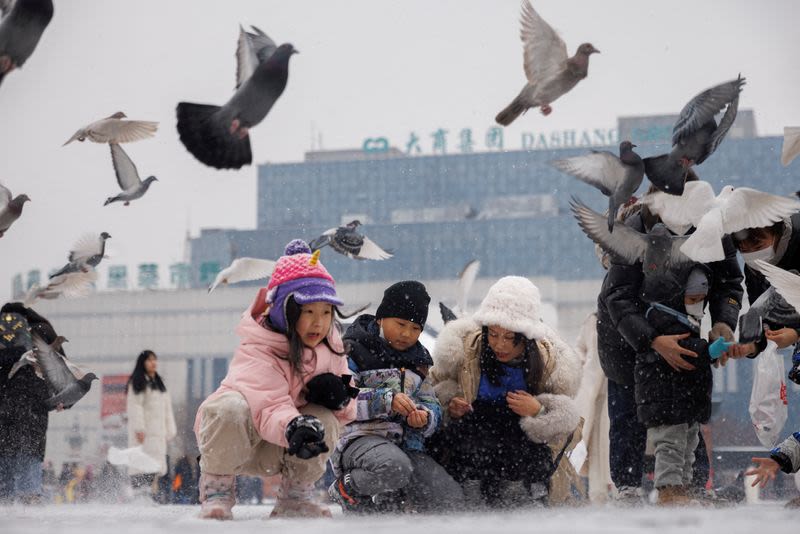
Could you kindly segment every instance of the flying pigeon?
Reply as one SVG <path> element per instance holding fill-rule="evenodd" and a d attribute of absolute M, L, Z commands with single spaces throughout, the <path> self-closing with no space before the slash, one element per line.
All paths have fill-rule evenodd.
<path fill-rule="evenodd" d="M 98 265 L 105 255 L 106 240 L 111 237 L 108 233 L 102 232 L 99 236 L 92 234 L 87 234 L 80 238 L 73 246 L 68 257 L 69 263 L 53 274 L 49 277 L 51 280 L 61 275 L 80 271 L 87 272 Z"/>
<path fill-rule="evenodd" d="M 218 273 L 213 283 L 209 286 L 208 291 L 210 294 L 219 284 L 230 284 L 245 281 L 261 279 L 271 276 L 273 270 L 275 265 L 275 261 L 263 259 L 245 257 L 236 259 L 229 266 Z"/>
<path fill-rule="evenodd" d="M 794 273 L 773 265 L 763 260 L 756 260 L 755 264 L 757 268 L 765 277 L 770 284 L 787 303 L 800 313 L 800 276 Z"/>
<path fill-rule="evenodd" d="M 645 171 L 650 181 L 660 190 L 669 194 L 681 195 L 685 184 L 688 170 L 692 165 L 701 164 L 716 150 L 734 123 L 738 108 L 738 98 L 746 79 L 739 76 L 737 79 L 720 84 L 704 91 L 694 97 L 682 110 L 673 128 L 672 141 L 672 149 L 670 153 L 644 159 Z M 718 125 L 714 119 L 715 115 L 728 106 Z"/>
<path fill-rule="evenodd" d="M 284 90 L 288 79 L 288 66 L 290 57 L 297 52 L 291 44 L 285 42 L 264 60 L 259 62 L 248 78 L 247 71 L 252 58 L 243 63 L 241 58 L 249 53 L 236 54 L 239 60 L 236 78 L 243 81 L 229 101 L 223 107 L 181 102 L 177 105 L 177 129 L 183 144 L 200 162 L 218 169 L 237 169 L 252 162 L 249 129 L 257 125 L 264 119 Z M 260 49 L 264 56 L 264 48 L 250 42 L 245 49 L 255 46 L 257 58 Z"/>
<path fill-rule="evenodd" d="M 800 327 L 800 315 L 795 308 L 784 299 L 774 286 L 771 286 L 761 295 L 739 319 L 739 342 L 744 343 L 759 340 L 763 332 L 763 323 L 782 326 Z M 783 271 L 793 275 L 798 276 L 788 271 Z"/>
<path fill-rule="evenodd" d="M 11 191 L 0 183 L 0 239 L 11 226 L 21 215 L 23 208 L 25 202 L 31 199 L 25 194 L 21 194 L 15 197 L 12 197 Z"/>
<path fill-rule="evenodd" d="M 122 112 L 117 112 L 110 116 L 94 122 L 78 130 L 62 147 L 76 140 L 82 142 L 88 139 L 96 143 L 112 143 L 116 144 L 134 142 L 155 136 L 159 122 L 131 120 L 122 120 L 128 117 Z"/>
<path fill-rule="evenodd" d="M 0 21 L 0 84 L 6 75 L 16 68 L 22 67 L 34 51 L 42 35 L 49 23 L 53 15 L 53 7 L 52 0 L 19 0 L 13 1 L 3 0 L 0 4 L 3 17 Z"/>
<path fill-rule="evenodd" d="M 462 316 L 467 314 L 467 304 L 468 296 L 480 269 L 480 260 L 470 260 L 464 267 L 459 275 L 457 285 L 457 301 L 453 310 L 440 301 L 439 306 L 442 319 L 445 324 Z"/>
<path fill-rule="evenodd" d="M 573 57 L 568 57 L 566 45 L 549 24 L 543 20 L 533 8 L 528 0 L 523 0 L 522 7 L 520 36 L 523 43 L 524 52 L 523 65 L 528 81 L 515 99 L 495 117 L 495 121 L 504 126 L 508 126 L 520 115 L 532 107 L 539 107 L 543 115 L 549 115 L 552 110 L 550 104 L 569 91 L 588 74 L 589 55 L 600 52 L 590 43 L 582 43 Z"/>
<path fill-rule="evenodd" d="M 797 199 L 765 193 L 752 188 L 725 186 L 716 198 L 710 184 L 703 181 L 687 182 L 682 196 L 668 195 L 662 192 L 656 192 L 642 199 L 642 203 L 649 206 L 650 210 L 670 226 L 669 220 L 681 224 L 694 226 L 697 230 L 690 235 L 681 248 L 683 253 L 700 263 L 705 263 L 722 260 L 725 256 L 722 244 L 722 236 L 745 229 L 752 228 L 765 227 L 788 217 L 800 209 L 800 203 Z"/>
<path fill-rule="evenodd" d="M 153 181 L 157 181 L 156 176 L 149 176 L 142 182 L 135 165 L 119 144 L 113 143 L 109 143 L 112 161 L 119 186 L 123 191 L 114 197 L 110 197 L 104 202 L 104 206 L 117 201 L 123 201 L 125 206 L 129 205 L 131 201 L 142 197 L 147 191 Z"/>
<path fill-rule="evenodd" d="M 256 69 L 259 64 L 265 61 L 274 53 L 277 48 L 277 44 L 261 30 L 255 26 L 251 26 L 252 32 L 247 32 L 240 24 L 240 32 L 236 50 L 237 66 L 237 77 L 236 86 L 237 90 L 252 74 Z"/>
<path fill-rule="evenodd" d="M 36 364 L 41 371 L 50 392 L 51 396 L 43 401 L 49 411 L 58 407 L 69 408 L 77 402 L 90 390 L 92 381 L 98 378 L 93 372 L 86 373 L 70 362 L 66 358 L 61 352 L 61 345 L 67 341 L 63 336 L 57 336 L 52 344 L 48 344 L 36 331 L 32 331 L 33 350 L 23 355 L 18 362 L 13 365 L 8 378 L 12 378 L 24 365 Z"/>
<path fill-rule="evenodd" d="M 628 141 L 623 141 L 619 147 L 619 157 L 607 151 L 593 151 L 587 155 L 552 161 L 552 165 L 556 168 L 581 180 L 597 188 L 605 195 L 609 197 L 608 224 L 609 231 L 613 231 L 614 223 L 619 207 L 625 204 L 639 188 L 644 176 L 644 164 L 639 155 L 632 149 L 637 146 Z"/>
<path fill-rule="evenodd" d="M 784 127 L 784 137 L 781 158 L 781 162 L 783 166 L 788 166 L 790 162 L 800 154 L 800 127 Z"/>
<path fill-rule="evenodd" d="M 61 297 L 69 298 L 82 297 L 88 295 L 91 291 L 98 277 L 97 271 L 91 270 L 87 272 L 79 270 L 76 272 L 70 272 L 52 277 L 47 285 L 43 287 L 35 285 L 27 292 L 23 300 L 24 306 L 29 307 L 38 299 L 52 300 Z"/>
<path fill-rule="evenodd" d="M 378 260 L 383 260 L 393 257 L 392 253 L 383 249 L 371 240 L 362 234 L 358 233 L 357 228 L 362 225 L 359 220 L 354 220 L 346 225 L 338 228 L 332 228 L 326 231 L 319 237 L 308 244 L 312 251 L 318 250 L 328 245 L 336 251 L 348 257 L 361 260 L 365 259 Z"/>

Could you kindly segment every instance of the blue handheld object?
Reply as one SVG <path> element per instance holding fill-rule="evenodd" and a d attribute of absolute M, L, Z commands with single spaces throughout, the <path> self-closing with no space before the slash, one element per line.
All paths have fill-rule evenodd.
<path fill-rule="evenodd" d="M 727 342 L 721 337 L 715 340 L 714 342 L 709 345 L 708 349 L 711 361 L 715 361 L 721 357 L 722 353 L 726 352 L 728 348 L 736 343 L 731 342 Z"/>

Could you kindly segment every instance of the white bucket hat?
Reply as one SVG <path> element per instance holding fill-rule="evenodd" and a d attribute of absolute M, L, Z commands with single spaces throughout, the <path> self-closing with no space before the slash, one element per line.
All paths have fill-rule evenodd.
<path fill-rule="evenodd" d="M 541 318 L 541 299 L 539 289 L 527 278 L 516 276 L 508 276 L 500 279 L 490 288 L 473 317 L 476 322 L 483 326 L 494 325 L 523 335 L 530 340 L 544 338 L 548 330 Z"/>

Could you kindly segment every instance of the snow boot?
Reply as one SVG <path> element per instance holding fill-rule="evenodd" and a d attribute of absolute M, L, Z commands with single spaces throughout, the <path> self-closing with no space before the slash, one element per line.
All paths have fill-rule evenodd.
<path fill-rule="evenodd" d="M 200 478 L 199 485 L 201 508 L 200 517 L 206 519 L 229 520 L 233 518 L 232 513 L 232 508 L 235 503 L 235 495 L 234 491 L 235 483 L 235 475 L 217 475 L 206 473 L 202 473 Z"/>
<path fill-rule="evenodd" d="M 313 518 L 332 517 L 331 512 L 327 505 L 320 504 L 314 500 L 314 487 L 313 483 L 303 483 L 291 480 L 284 476 L 282 477 L 276 500 L 276 504 L 270 515 L 271 518 Z"/>
<path fill-rule="evenodd" d="M 692 499 L 689 497 L 687 489 L 681 485 L 669 485 L 658 488 L 658 495 L 657 504 L 660 506 L 687 506 L 692 504 Z"/>
<path fill-rule="evenodd" d="M 367 513 L 374 510 L 373 501 L 369 496 L 359 495 L 355 490 L 349 473 L 333 482 L 328 489 L 328 493 L 332 501 L 340 505 L 344 514 L 354 514 Z"/>

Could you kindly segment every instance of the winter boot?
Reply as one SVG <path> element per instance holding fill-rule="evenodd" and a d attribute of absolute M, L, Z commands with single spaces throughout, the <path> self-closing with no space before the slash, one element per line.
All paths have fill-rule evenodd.
<path fill-rule="evenodd" d="M 613 503 L 618 506 L 627 507 L 636 507 L 645 505 L 644 493 L 641 487 L 627 486 L 621 486 L 617 491 L 613 499 Z"/>
<path fill-rule="evenodd" d="M 200 518 L 207 519 L 229 520 L 233 518 L 232 513 L 232 508 L 235 503 L 235 495 L 234 491 L 235 481 L 235 475 L 217 475 L 206 473 L 202 473 L 200 478 L 199 485 L 201 507 Z"/>
<path fill-rule="evenodd" d="M 314 500 L 314 487 L 313 483 L 303 483 L 293 480 L 289 480 L 287 476 L 282 477 L 276 500 L 276 504 L 270 515 L 271 518 L 313 518 L 332 517 L 331 512 L 327 505 L 320 504 Z"/>
<path fill-rule="evenodd" d="M 688 494 L 687 489 L 681 485 L 669 485 L 658 488 L 658 495 L 657 504 L 660 506 L 687 506 L 693 503 Z"/>
<path fill-rule="evenodd" d="M 353 514 L 366 513 L 374 509 L 373 502 L 369 496 L 365 496 L 359 495 L 355 490 L 349 473 L 333 482 L 328 489 L 328 493 L 332 501 L 340 505 L 344 514 L 352 513 Z"/>

